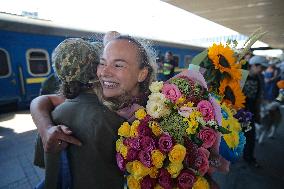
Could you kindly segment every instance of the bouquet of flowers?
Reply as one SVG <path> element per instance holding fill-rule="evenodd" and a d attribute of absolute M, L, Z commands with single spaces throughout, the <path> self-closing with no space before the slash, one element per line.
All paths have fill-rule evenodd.
<path fill-rule="evenodd" d="M 237 160 L 242 154 L 245 142 L 245 138 L 244 133 L 250 129 L 250 121 L 252 117 L 251 113 L 244 110 L 245 96 L 242 91 L 242 87 L 244 84 L 249 71 L 241 69 L 245 62 L 242 59 L 247 51 L 258 39 L 265 34 L 257 31 L 252 35 L 251 35 L 246 43 L 245 43 L 242 51 L 236 50 L 237 42 L 229 40 L 225 45 L 221 44 L 214 44 L 210 47 L 195 57 L 191 63 L 195 66 L 190 65 L 189 69 L 197 69 L 203 73 L 209 87 L 209 92 L 218 102 L 221 107 L 222 117 L 222 127 L 230 131 L 229 133 L 222 134 L 220 145 L 220 153 L 227 161 L 233 162 Z"/>
<path fill-rule="evenodd" d="M 135 114 L 137 119 L 131 124 L 125 121 L 118 130 L 119 138 L 116 143 L 117 159 L 117 163 L 121 171 L 125 172 L 127 179 L 127 184 L 130 189 L 173 188 L 186 189 L 184 188 L 205 189 L 210 187 L 204 175 L 211 171 L 211 166 L 217 165 L 213 163 L 219 153 L 220 133 L 230 133 L 226 128 L 220 126 L 222 121 L 221 108 L 215 100 L 209 93 L 206 82 L 201 74 L 194 71 L 187 70 L 166 82 L 153 82 L 150 87 L 151 93 L 145 109 L 139 109 Z"/>

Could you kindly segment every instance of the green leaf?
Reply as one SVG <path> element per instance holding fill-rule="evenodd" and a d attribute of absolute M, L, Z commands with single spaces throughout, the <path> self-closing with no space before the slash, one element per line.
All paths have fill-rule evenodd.
<path fill-rule="evenodd" d="M 227 129 L 223 127 L 219 126 L 218 129 L 218 131 L 222 133 L 223 134 L 228 134 L 232 132 Z"/>
<path fill-rule="evenodd" d="M 239 54 L 238 61 L 240 61 L 249 50 L 254 43 L 258 40 L 262 38 L 267 32 L 261 32 L 261 28 L 259 28 L 251 35 L 250 36 L 244 44 L 244 46 L 240 53 Z"/>
<path fill-rule="evenodd" d="M 207 57 L 208 51 L 207 49 L 197 55 L 193 58 L 191 64 L 198 65 L 200 65 L 203 60 Z"/>
<path fill-rule="evenodd" d="M 202 147 L 203 141 L 200 139 L 195 135 L 191 135 L 192 137 L 191 136 L 192 141 L 200 147 L 201 145 Z"/>

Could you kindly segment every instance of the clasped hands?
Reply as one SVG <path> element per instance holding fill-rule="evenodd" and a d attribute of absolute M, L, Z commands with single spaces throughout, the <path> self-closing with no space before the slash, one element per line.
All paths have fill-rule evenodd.
<path fill-rule="evenodd" d="M 52 153 L 56 153 L 61 151 L 66 148 L 69 144 L 73 144 L 79 146 L 83 145 L 82 144 L 78 139 L 73 136 L 72 135 L 72 131 L 67 127 L 63 125 L 59 125 L 55 126 L 49 126 L 41 136 L 43 144 L 43 149 L 44 147 L 45 152 Z"/>

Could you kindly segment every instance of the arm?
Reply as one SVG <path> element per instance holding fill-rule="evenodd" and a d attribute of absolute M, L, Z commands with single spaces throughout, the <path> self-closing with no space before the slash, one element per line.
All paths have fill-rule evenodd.
<path fill-rule="evenodd" d="M 70 143 L 77 145 L 81 145 L 81 142 L 75 138 L 71 136 L 72 132 L 73 131 L 69 130 L 66 126 L 57 126 L 55 127 L 51 119 L 50 112 L 58 105 L 64 102 L 65 98 L 63 96 L 53 95 L 46 95 L 44 96 L 40 96 L 34 99 L 31 103 L 30 107 L 31 115 L 40 135 L 42 139 L 44 149 L 48 152 L 55 152 L 60 150 L 67 146 L 67 142 Z"/>
<path fill-rule="evenodd" d="M 269 80 L 272 81 L 276 80 L 279 74 L 277 69 L 275 69 L 273 73 L 273 77 Z"/>
<path fill-rule="evenodd" d="M 34 122 L 37 128 L 40 135 L 43 139 L 45 138 L 46 130 L 52 126 L 53 126 L 53 124 L 51 120 L 50 112 L 58 105 L 64 102 L 64 97 L 55 95 L 43 95 L 45 96 L 40 96 L 36 98 L 31 102 L 30 109 L 31 115 Z"/>

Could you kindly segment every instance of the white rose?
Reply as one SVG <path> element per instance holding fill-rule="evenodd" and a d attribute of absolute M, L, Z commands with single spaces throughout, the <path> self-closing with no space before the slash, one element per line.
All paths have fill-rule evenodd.
<path fill-rule="evenodd" d="M 163 85 L 163 81 L 155 81 L 154 83 L 153 81 L 149 87 L 150 91 L 153 93 L 157 93 L 162 89 Z"/>
<path fill-rule="evenodd" d="M 154 101 L 148 100 L 146 107 L 147 115 L 148 113 L 151 117 L 155 118 L 159 118 L 163 116 L 167 115 L 171 112 L 169 110 L 164 103 L 165 102 L 159 101 Z"/>
<path fill-rule="evenodd" d="M 147 101 L 158 101 L 162 103 L 164 103 L 166 100 L 166 96 L 165 98 L 164 94 L 160 93 L 152 93 L 151 96 L 150 94 L 148 98 L 150 99 Z"/>

